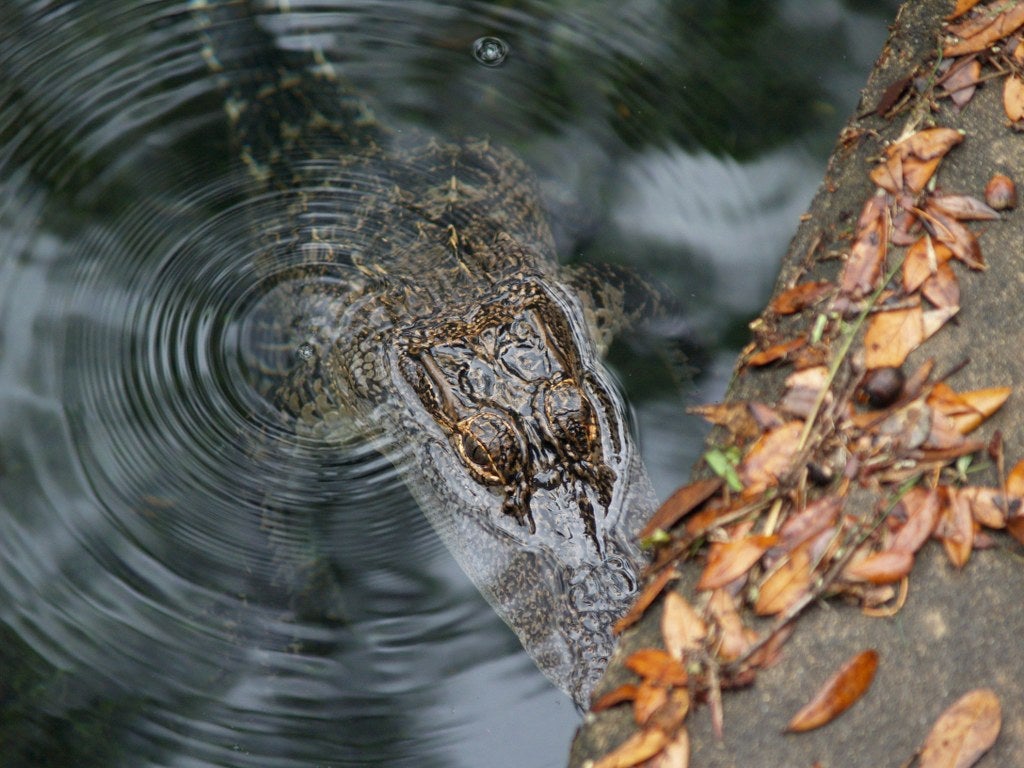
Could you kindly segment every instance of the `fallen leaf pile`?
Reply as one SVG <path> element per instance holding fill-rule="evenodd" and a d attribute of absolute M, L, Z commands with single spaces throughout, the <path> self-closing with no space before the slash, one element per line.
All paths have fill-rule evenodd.
<path fill-rule="evenodd" d="M 961 1 L 946 22 L 948 36 L 938 61 L 929 62 L 930 80 L 912 77 L 891 86 L 871 113 L 887 117 L 912 112 L 901 137 L 881 149 L 869 176 L 875 191 L 864 203 L 836 279 L 799 282 L 775 296 L 765 317 L 751 325 L 756 339 L 744 352 L 740 372 L 764 366 L 790 366 L 784 390 L 776 402 L 734 402 L 695 409 L 728 435 L 704 457 L 715 476 L 681 488 L 660 508 L 641 535 L 655 549 L 647 587 L 618 631 L 637 621 L 677 575 L 676 564 L 696 558 L 702 567 L 693 604 L 671 590 L 663 599 L 662 647 L 637 650 L 624 663 L 638 678 L 596 699 L 593 711 L 630 704 L 638 732 L 598 762 L 594 768 L 686 768 L 690 751 L 684 722 L 693 705 L 708 705 L 716 732 L 723 730 L 721 691 L 751 684 L 759 671 L 775 662 L 801 611 L 819 599 L 840 596 L 873 615 L 892 615 L 903 606 L 916 554 L 930 540 L 938 540 L 953 567 L 965 567 L 973 551 L 993 544 L 989 530 L 1004 530 L 1024 544 L 1024 460 L 1006 472 L 1000 433 L 983 442 L 971 435 L 1012 393 L 1006 386 L 959 392 L 948 382 L 961 366 L 941 372 L 930 358 L 910 365 L 907 358 L 957 314 L 962 303 L 961 280 L 987 267 L 975 229 L 1017 204 L 1013 180 L 996 173 L 981 197 L 938 188 L 934 177 L 944 158 L 968 137 L 954 128 L 930 125 L 937 100 L 951 99 L 955 110 L 966 108 L 979 84 L 1002 79 L 1005 111 L 1013 129 L 1024 129 L 1024 3 Z M 999 731 L 999 701 L 991 691 L 974 691 L 945 713 L 917 757 L 921 766 L 972 765 L 993 743 Z M 880 655 L 870 649 L 853 657 L 788 724 L 796 732 L 821 726 L 851 706 L 870 687 Z M 974 485 L 969 479 L 976 465 L 995 467 L 996 485 Z"/>

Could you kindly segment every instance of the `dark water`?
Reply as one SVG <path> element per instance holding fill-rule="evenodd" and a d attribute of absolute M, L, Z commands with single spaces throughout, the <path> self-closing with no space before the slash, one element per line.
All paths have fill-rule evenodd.
<path fill-rule="evenodd" d="M 242 354 L 254 271 L 236 248 L 248 220 L 238 215 L 240 189 L 225 138 L 220 94 L 203 61 L 187 2 L 0 2 L 0 766 L 555 766 L 562 763 L 578 718 L 569 700 L 548 684 L 450 559 L 386 464 L 369 450 L 326 458 L 301 445 L 288 457 L 260 455 L 249 438 L 270 427 Z M 375 96 L 385 118 L 456 136 L 486 135 L 514 147 L 540 174 L 565 258 L 631 264 L 657 276 L 678 296 L 683 311 L 613 349 L 612 360 L 634 408 L 649 470 L 662 496 L 683 481 L 699 450 L 702 428 L 682 407 L 720 394 L 749 317 L 766 297 L 780 257 L 819 178 L 835 133 L 850 109 L 895 11 L 894 2 L 570 2 L 292 2 L 327 53 L 358 87 Z M 295 499 L 290 527 L 269 533 L 261 501 L 269 492 Z M 669 338 L 700 337 L 707 351 L 696 373 L 676 361 Z M 492 35 L 509 47 L 502 66 L 483 66 L 474 55 L 474 40 Z M 282 35 L 280 45 L 302 47 L 302 37 Z"/>

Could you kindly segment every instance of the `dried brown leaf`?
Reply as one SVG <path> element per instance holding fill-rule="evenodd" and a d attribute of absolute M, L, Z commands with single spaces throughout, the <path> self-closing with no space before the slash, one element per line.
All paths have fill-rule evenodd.
<path fill-rule="evenodd" d="M 974 523 L 968 502 L 957 494 L 949 494 L 949 503 L 942 510 L 935 534 L 942 542 L 945 551 L 951 563 L 958 568 L 962 568 L 968 562 L 974 543 Z"/>
<path fill-rule="evenodd" d="M 786 390 L 780 405 L 782 409 L 791 414 L 804 418 L 812 412 L 817 402 L 820 392 L 827 387 L 829 378 L 827 366 L 822 365 L 815 365 L 794 372 L 787 377 L 785 382 Z M 830 392 L 824 402 L 826 406 L 831 402 Z"/>
<path fill-rule="evenodd" d="M 661 626 L 663 640 L 668 653 L 678 661 L 682 661 L 686 655 L 699 650 L 708 632 L 707 624 L 683 596 L 676 592 L 671 592 L 665 597 Z"/>
<path fill-rule="evenodd" d="M 658 529 L 667 531 L 681 519 L 698 507 L 717 492 L 723 486 L 723 480 L 718 477 L 695 482 L 677 489 L 659 508 L 639 533 L 639 538 L 643 539 L 649 537 Z"/>
<path fill-rule="evenodd" d="M 843 506 L 843 499 L 836 496 L 825 496 L 808 504 L 805 509 L 787 519 L 779 531 L 780 540 L 779 547 L 785 551 L 791 551 L 824 531 L 832 528 Z"/>
<path fill-rule="evenodd" d="M 781 315 L 788 315 L 793 314 L 816 303 L 826 296 L 832 287 L 832 283 L 828 281 L 812 281 L 798 284 L 784 291 L 771 300 L 769 307 L 770 310 Z"/>
<path fill-rule="evenodd" d="M 699 415 L 710 423 L 723 427 L 735 438 L 740 441 L 749 440 L 759 435 L 762 431 L 752 414 L 747 402 L 730 402 L 728 403 L 716 403 L 689 407 L 686 411 Z"/>
<path fill-rule="evenodd" d="M 919 131 L 895 144 L 886 151 L 890 153 L 897 153 L 905 159 L 912 156 L 922 160 L 940 159 L 963 140 L 963 134 L 952 128 L 936 127 Z"/>
<path fill-rule="evenodd" d="M 650 683 L 665 686 L 685 685 L 687 681 L 687 673 L 682 664 L 665 650 L 653 648 L 646 648 L 633 652 L 624 662 L 625 666 Z"/>
<path fill-rule="evenodd" d="M 802 334 L 797 337 L 776 343 L 765 349 L 759 351 L 751 355 L 747 358 L 746 362 L 749 366 L 756 367 L 760 367 L 784 359 L 794 352 L 806 345 L 807 340 L 805 335 Z"/>
<path fill-rule="evenodd" d="M 651 728 L 634 734 L 614 750 L 595 762 L 593 768 L 632 768 L 660 753 L 669 743 L 670 739 L 661 729 Z"/>
<path fill-rule="evenodd" d="M 738 473 L 746 489 L 751 493 L 758 493 L 769 487 L 776 485 L 779 479 L 790 471 L 803 427 L 803 421 L 794 420 L 768 431 L 753 444 L 738 468 Z"/>
<path fill-rule="evenodd" d="M 655 577 L 641 592 L 627 613 L 613 625 L 613 633 L 619 634 L 638 620 L 670 581 L 678 576 L 678 572 L 672 567 L 666 567 L 658 573 Z"/>
<path fill-rule="evenodd" d="M 960 295 L 959 282 L 953 269 L 949 264 L 941 264 L 937 269 L 935 274 L 927 279 L 921 287 L 922 294 L 937 308 L 944 309 L 957 310 L 960 305 Z"/>
<path fill-rule="evenodd" d="M 926 235 L 920 238 L 906 250 L 903 268 L 903 286 L 905 292 L 911 293 L 917 290 L 930 277 L 936 274 L 939 267 L 949 261 L 952 257 L 952 251 L 944 244 L 934 242 L 931 237 Z"/>
<path fill-rule="evenodd" d="M 966 195 L 932 195 L 929 200 L 931 206 L 946 213 L 957 220 L 994 220 L 999 218 L 999 213 L 982 201 L 974 197 Z"/>
<path fill-rule="evenodd" d="M 957 493 L 968 504 L 973 519 L 979 524 L 992 529 L 1003 529 L 1006 525 L 1006 499 L 1001 491 L 997 488 L 969 486 L 950 491 Z"/>
<path fill-rule="evenodd" d="M 906 522 L 896 533 L 890 545 L 891 550 L 902 551 L 913 554 L 926 542 L 933 532 L 938 520 L 940 505 L 944 500 L 939 490 L 935 488 L 927 489 L 916 485 L 902 498 L 900 505 L 906 515 Z"/>
<path fill-rule="evenodd" d="M 778 539 L 775 535 L 752 535 L 725 542 L 716 542 L 709 548 L 707 564 L 696 587 L 701 590 L 710 590 L 725 586 L 745 574 Z"/>
<path fill-rule="evenodd" d="M 629 683 L 621 685 L 617 688 L 601 696 L 593 702 L 590 708 L 592 712 L 600 712 L 625 702 L 631 702 L 635 700 L 637 696 L 638 688 L 636 684 Z"/>
<path fill-rule="evenodd" d="M 1001 708 L 998 696 L 990 689 L 976 689 L 966 694 L 946 710 L 935 723 L 920 752 L 919 768 L 970 768 L 994 744 L 1001 727 Z"/>
<path fill-rule="evenodd" d="M 1024 458 L 1016 463 L 1007 476 L 1006 483 L 1006 490 L 1009 495 L 1017 497 L 1024 497 Z"/>
<path fill-rule="evenodd" d="M 953 253 L 955 257 L 972 269 L 983 270 L 987 268 L 977 239 L 971 231 L 957 220 L 929 202 L 925 206 L 928 216 L 928 225 L 935 238 L 947 245 Z"/>
<path fill-rule="evenodd" d="M 909 308 L 880 312 L 871 317 L 864 337 L 865 355 L 865 364 L 868 369 L 902 366 L 908 355 L 925 339 L 923 323 L 923 309 L 919 306 Z"/>
<path fill-rule="evenodd" d="M 887 237 L 886 226 L 886 207 L 884 195 L 876 194 L 867 201 L 859 219 L 856 237 L 840 278 L 839 289 L 840 294 L 855 299 L 860 299 L 874 291 L 880 279 L 886 252 Z"/>
<path fill-rule="evenodd" d="M 763 616 L 779 614 L 794 604 L 809 592 L 812 578 L 812 565 L 808 544 L 797 548 L 772 571 L 760 586 L 754 608 L 755 614 Z"/>
<path fill-rule="evenodd" d="M 869 688 L 874 678 L 878 662 L 878 653 L 873 650 L 866 650 L 852 657 L 831 677 L 827 681 L 809 703 L 802 708 L 791 720 L 785 729 L 792 732 L 801 732 L 813 729 L 826 724 L 851 707 Z"/>
<path fill-rule="evenodd" d="M 1000 14 L 989 24 L 972 36 L 953 44 L 944 46 L 943 51 L 943 57 L 953 57 L 984 50 L 1001 39 L 1011 34 L 1024 24 L 1024 5 L 1015 4 L 1006 11 Z"/>
<path fill-rule="evenodd" d="M 889 549 L 870 554 L 860 559 L 854 559 L 844 570 L 842 576 L 844 580 L 854 582 L 865 582 L 873 584 L 885 584 L 897 581 L 908 575 L 912 568 L 914 560 L 913 553 L 900 549 Z"/>
<path fill-rule="evenodd" d="M 638 687 L 633 709 L 634 722 L 641 727 L 646 724 L 653 714 L 667 702 L 669 689 L 664 686 L 645 681 Z"/>
<path fill-rule="evenodd" d="M 943 86 L 958 109 L 962 109 L 967 105 L 975 93 L 981 72 L 981 63 L 975 58 L 962 65 L 955 66 L 945 78 Z"/>
<path fill-rule="evenodd" d="M 957 393 L 943 383 L 937 383 L 926 401 L 936 411 L 952 419 L 955 429 L 962 434 L 967 434 L 976 428 L 985 420 L 1000 409 L 1012 392 L 1011 387 L 995 387 L 961 393 Z"/>
<path fill-rule="evenodd" d="M 979 8 L 979 12 L 957 23 L 947 23 L 945 26 L 948 33 L 964 39 L 971 38 L 994 23 L 997 17 L 997 11 L 993 11 L 991 5 Z M 1000 2 L 1000 0 L 995 0 L 995 2 Z"/>
<path fill-rule="evenodd" d="M 756 631 L 746 626 L 736 607 L 733 597 L 725 589 L 716 589 L 711 594 L 708 604 L 708 611 L 717 628 L 717 643 L 714 650 L 720 660 L 727 662 L 737 658 L 743 654 L 757 638 Z"/>
<path fill-rule="evenodd" d="M 690 761 L 690 745 L 688 731 L 684 728 L 680 727 L 675 733 L 672 739 L 665 747 L 662 752 L 644 764 L 643 768 L 688 768 Z"/>
<path fill-rule="evenodd" d="M 957 0 L 955 8 L 946 18 L 947 21 L 955 19 L 964 14 L 980 2 L 980 0 Z"/>

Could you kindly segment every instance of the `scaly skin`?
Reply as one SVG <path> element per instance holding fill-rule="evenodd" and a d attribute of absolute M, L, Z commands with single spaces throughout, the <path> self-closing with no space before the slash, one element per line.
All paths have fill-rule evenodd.
<path fill-rule="evenodd" d="M 597 356 L 621 314 L 614 285 L 596 295 L 581 288 L 600 281 L 559 270 L 550 230 L 532 174 L 513 153 L 481 139 L 447 143 L 378 125 L 366 103 L 343 85 L 337 71 L 315 47 L 287 54 L 277 47 L 268 26 L 289 20 L 283 8 L 260 14 L 254 3 L 193 1 L 208 64 L 228 94 L 225 109 L 238 153 L 253 179 L 253 195 L 267 195 L 274 225 L 261 226 L 259 268 L 271 287 L 264 311 L 266 331 L 265 390 L 295 430 L 330 445 L 358 434 L 375 438 L 455 557 L 547 675 L 583 706 L 612 649 L 611 625 L 631 603 L 642 558 L 631 537 L 653 510 L 653 495 L 624 420 L 624 408 Z"/>

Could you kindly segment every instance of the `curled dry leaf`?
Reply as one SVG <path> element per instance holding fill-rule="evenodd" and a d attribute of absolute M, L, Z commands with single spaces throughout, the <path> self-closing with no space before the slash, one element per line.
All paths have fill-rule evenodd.
<path fill-rule="evenodd" d="M 963 139 L 963 135 L 960 131 L 950 128 L 936 127 L 919 131 L 906 138 L 891 147 L 886 151 L 904 158 L 915 157 L 922 160 L 929 160 L 944 157 L 952 147 L 960 143 Z"/>
<path fill-rule="evenodd" d="M 645 725 L 650 719 L 652 715 L 668 701 L 669 688 L 661 685 L 644 681 L 645 682 L 638 686 L 633 709 L 634 722 L 640 726 Z"/>
<path fill-rule="evenodd" d="M 811 585 L 812 565 L 809 544 L 804 544 L 791 552 L 767 577 L 760 586 L 754 608 L 755 613 L 762 616 L 780 614 L 808 593 Z"/>
<path fill-rule="evenodd" d="M 976 689 L 966 694 L 946 710 L 935 723 L 920 752 L 919 768 L 970 768 L 994 744 L 1001 727 L 1001 706 L 998 696 L 990 689 Z"/>
<path fill-rule="evenodd" d="M 1010 4 L 1009 9 L 1001 13 L 979 31 L 973 35 L 956 43 L 944 46 L 942 56 L 951 57 L 982 51 L 1003 38 L 1011 34 L 1024 24 L 1024 4 Z"/>
<path fill-rule="evenodd" d="M 945 19 L 948 21 L 955 19 L 964 14 L 980 2 L 980 0 L 957 0 L 955 8 Z"/>
<path fill-rule="evenodd" d="M 812 502 L 798 513 L 788 518 L 779 531 L 780 540 L 779 545 L 784 551 L 791 551 L 800 545 L 811 540 L 823 532 L 832 529 L 844 502 L 842 498 L 832 495 L 828 495 Z"/>
<path fill-rule="evenodd" d="M 869 688 L 874 678 L 878 662 L 878 653 L 873 650 L 866 650 L 852 657 L 832 676 L 826 682 L 810 702 L 793 717 L 785 729 L 792 732 L 801 732 L 813 729 L 826 724 L 851 707 Z"/>
<path fill-rule="evenodd" d="M 592 703 L 590 709 L 594 712 L 600 712 L 624 702 L 633 702 L 637 697 L 639 685 L 631 683 L 621 685 L 617 688 L 601 696 Z"/>
<path fill-rule="evenodd" d="M 1024 497 L 1024 458 L 1016 463 L 1007 476 L 1006 481 L 1006 490 L 1009 495 L 1017 497 Z"/>
<path fill-rule="evenodd" d="M 961 568 L 967 563 L 974 545 L 974 524 L 969 503 L 958 494 L 952 492 L 949 496 L 949 502 L 942 511 L 935 533 L 937 537 L 941 539 L 944 549 L 951 563 L 957 568 Z"/>
<path fill-rule="evenodd" d="M 747 360 L 747 364 L 753 367 L 760 367 L 784 359 L 794 352 L 805 346 L 807 342 L 806 336 L 801 335 L 794 338 L 779 342 L 770 346 L 751 355 Z"/>
<path fill-rule="evenodd" d="M 886 227 L 887 215 L 885 197 L 877 193 L 867 201 L 860 216 L 856 238 L 840 278 L 839 289 L 841 295 L 856 299 L 860 299 L 874 291 L 880 279 L 886 251 L 887 237 Z"/>
<path fill-rule="evenodd" d="M 843 572 L 842 577 L 845 581 L 858 582 L 865 582 L 873 584 L 885 584 L 900 580 L 909 574 L 913 566 L 914 558 L 913 553 L 902 549 L 889 549 L 870 554 L 860 559 L 853 559 Z"/>
<path fill-rule="evenodd" d="M 1002 407 L 1013 390 L 1009 387 L 995 387 L 961 393 L 957 393 L 945 384 L 940 382 L 933 389 L 927 400 L 928 404 L 937 412 L 951 419 L 956 430 L 961 434 L 967 434 L 976 428 L 984 421 Z"/>
<path fill-rule="evenodd" d="M 872 181 L 896 196 L 904 191 L 916 194 L 923 190 L 934 173 L 944 155 L 953 147 L 963 141 L 963 135 L 954 129 L 937 127 L 920 131 L 890 146 L 886 151 L 885 170 L 880 172 L 877 166 L 871 174 Z"/>
<path fill-rule="evenodd" d="M 667 652 L 678 661 L 682 661 L 686 656 L 700 649 L 708 631 L 707 624 L 683 596 L 676 592 L 670 592 L 665 599 L 661 625 L 662 635 Z"/>
<path fill-rule="evenodd" d="M 659 508 L 639 533 L 639 539 L 649 538 L 658 528 L 667 531 L 681 519 L 698 507 L 718 491 L 723 486 L 723 479 L 716 477 L 709 479 L 697 481 L 676 490 Z"/>
<path fill-rule="evenodd" d="M 671 739 L 660 729 L 652 728 L 635 733 L 615 749 L 594 763 L 594 768 L 632 768 L 660 753 L 667 745 Z"/>
<path fill-rule="evenodd" d="M 770 302 L 769 309 L 777 314 L 784 315 L 793 314 L 818 302 L 828 294 L 832 287 L 832 283 L 828 281 L 816 281 L 797 284 L 778 295 Z"/>
<path fill-rule="evenodd" d="M 789 375 L 785 382 L 786 390 L 780 404 L 781 408 L 788 413 L 803 418 L 808 417 L 817 405 L 818 398 L 822 390 L 826 388 L 829 380 L 828 369 L 822 365 L 816 365 L 796 371 Z M 824 403 L 827 407 L 832 401 L 831 393 L 826 393 Z"/>
<path fill-rule="evenodd" d="M 688 768 L 690 761 L 690 744 L 687 730 L 681 727 L 675 733 L 672 739 L 661 752 L 646 763 L 642 768 Z"/>
<path fill-rule="evenodd" d="M 919 306 L 909 308 L 880 312 L 871 317 L 864 337 L 865 353 L 865 364 L 868 369 L 901 366 L 912 351 L 918 347 L 925 337 L 923 323 L 923 309 Z"/>
<path fill-rule="evenodd" d="M 945 79 L 943 84 L 950 97 L 958 109 L 963 109 L 975 93 L 982 69 L 980 61 L 973 59 L 961 65 L 954 65 L 949 74 Z"/>
<path fill-rule="evenodd" d="M 932 534 L 937 523 L 941 500 L 944 500 L 944 492 L 936 488 L 927 489 L 916 485 L 901 500 L 900 505 L 906 516 L 906 522 L 896 533 L 888 549 L 913 554 L 925 543 Z"/>
<path fill-rule="evenodd" d="M 667 686 L 681 686 L 687 683 L 687 673 L 679 661 L 674 658 L 665 650 L 652 648 L 645 648 L 632 653 L 624 662 L 625 666 L 650 683 Z"/>
<path fill-rule="evenodd" d="M 981 0 L 957 0 L 954 10 L 946 18 L 947 22 L 953 20 L 969 11 L 978 5 Z"/>
<path fill-rule="evenodd" d="M 1003 529 L 1006 525 L 1006 518 L 1007 500 L 999 489 L 995 488 L 969 486 L 951 490 L 959 495 L 967 504 L 970 509 L 972 518 L 979 524 L 992 529 Z"/>
<path fill-rule="evenodd" d="M 999 218 L 999 213 L 982 201 L 967 195 L 936 195 L 931 196 L 929 201 L 932 207 L 942 211 L 958 220 L 974 220 L 979 221 L 994 220 Z"/>
<path fill-rule="evenodd" d="M 725 586 L 745 574 L 778 539 L 776 535 L 751 535 L 723 542 L 717 542 L 711 545 L 708 555 L 707 564 L 696 587 L 701 590 L 710 590 Z"/>
<path fill-rule="evenodd" d="M 937 269 L 936 274 L 928 278 L 921 287 L 922 294 L 937 308 L 942 309 L 957 310 L 960 305 L 960 292 L 958 280 L 954 271 L 949 264 L 942 264 Z"/>
<path fill-rule="evenodd" d="M 717 631 L 717 643 L 714 650 L 720 660 L 726 662 L 732 661 L 742 655 L 757 638 L 756 632 L 745 625 L 737 609 L 733 598 L 725 589 L 716 589 L 712 593 L 708 603 L 708 609 Z"/>
<path fill-rule="evenodd" d="M 1007 116 L 1012 122 L 1017 122 L 1024 119 L 1024 80 L 1016 75 L 1010 75 L 1004 80 L 1003 99 L 1004 109 Z"/>
<path fill-rule="evenodd" d="M 700 405 L 689 407 L 686 411 L 699 415 L 709 422 L 723 427 L 732 435 L 739 440 L 750 439 L 760 434 L 761 430 L 756 423 L 746 402 L 731 402 Z"/>
<path fill-rule="evenodd" d="M 948 245 L 955 257 L 972 269 L 983 270 L 987 268 L 979 244 L 974 234 L 956 219 L 929 202 L 925 206 L 927 225 L 935 238 Z"/>
<path fill-rule="evenodd" d="M 939 267 L 949 261 L 953 255 L 949 247 L 940 242 L 936 243 L 931 237 L 926 235 L 920 238 L 907 249 L 903 266 L 903 288 L 906 293 L 913 293 L 930 277 L 936 274 Z"/>
<path fill-rule="evenodd" d="M 865 366 L 870 369 L 901 366 L 912 351 L 941 328 L 947 321 L 959 311 L 959 306 L 941 307 L 926 311 L 919 305 L 913 307 L 879 312 L 871 317 L 864 337 L 865 355 Z"/>
<path fill-rule="evenodd" d="M 670 581 L 678 576 L 678 572 L 672 567 L 666 567 L 657 574 L 643 590 L 630 608 L 628 612 L 613 625 L 613 633 L 619 634 L 638 620 Z"/>
<path fill-rule="evenodd" d="M 793 420 L 767 432 L 758 439 L 751 447 L 738 469 L 741 480 L 751 494 L 759 493 L 769 487 L 777 485 L 779 478 L 790 471 L 804 423 L 798 420 Z"/>

